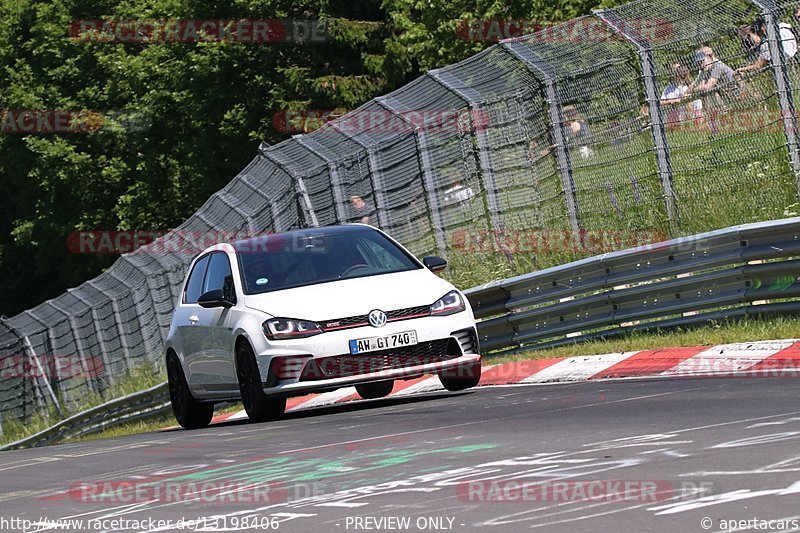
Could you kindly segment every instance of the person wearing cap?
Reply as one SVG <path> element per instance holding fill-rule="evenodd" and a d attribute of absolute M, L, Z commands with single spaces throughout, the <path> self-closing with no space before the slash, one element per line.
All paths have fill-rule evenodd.
<path fill-rule="evenodd" d="M 724 89 L 731 92 L 735 96 L 739 96 L 741 91 L 735 76 L 735 71 L 729 66 L 720 60 L 716 58 L 713 49 L 707 46 L 703 46 L 695 52 L 695 60 L 700 70 L 698 77 L 689 87 L 684 96 L 701 94 Z"/>
<path fill-rule="evenodd" d="M 766 35 L 766 23 L 762 18 L 753 23 L 740 28 L 739 33 L 743 41 L 748 44 L 751 50 L 755 51 L 755 60 L 748 65 L 737 69 L 737 73 L 741 74 L 762 69 L 769 65 L 771 60 L 769 46 Z M 779 25 L 779 30 L 780 46 L 786 59 L 794 57 L 797 51 L 797 41 L 794 35 L 791 25 L 781 22 Z"/>

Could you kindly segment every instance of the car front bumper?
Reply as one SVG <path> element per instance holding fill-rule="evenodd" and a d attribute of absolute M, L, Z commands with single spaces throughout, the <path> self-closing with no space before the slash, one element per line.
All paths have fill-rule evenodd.
<path fill-rule="evenodd" d="M 349 376 L 309 381 L 296 381 L 283 383 L 262 389 L 266 395 L 295 396 L 311 392 L 329 390 L 364 383 L 397 379 L 408 379 L 425 374 L 441 373 L 465 365 L 470 365 L 481 361 L 481 354 L 465 354 L 448 360 L 432 363 L 416 365 Z M 453 376 L 460 376 L 455 371 Z"/>

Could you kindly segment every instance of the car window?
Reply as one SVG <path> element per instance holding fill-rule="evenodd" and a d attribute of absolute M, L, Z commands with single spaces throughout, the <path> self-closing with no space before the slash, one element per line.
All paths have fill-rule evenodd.
<path fill-rule="evenodd" d="M 237 255 L 243 281 L 243 289 L 246 294 L 254 294 L 345 279 L 385 274 L 422 268 L 410 255 L 381 233 L 370 228 L 339 233 L 321 234 L 307 234 L 302 232 L 271 235 L 237 244 Z"/>
<path fill-rule="evenodd" d="M 184 297 L 184 303 L 191 304 L 196 303 L 199 297 L 202 293 L 202 287 L 207 265 L 210 257 L 207 254 L 197 261 L 194 266 L 187 282 Z"/>
<path fill-rule="evenodd" d="M 229 259 L 226 253 L 222 252 L 217 252 L 212 254 L 208 267 L 203 286 L 203 293 L 207 292 L 211 290 L 222 289 L 226 292 L 226 296 L 231 300 L 230 296 L 232 289 L 232 272 Z"/>
<path fill-rule="evenodd" d="M 402 269 L 404 265 L 403 259 L 393 255 L 384 247 L 373 241 L 363 238 L 359 238 L 355 244 L 358 251 L 366 264 L 386 270 L 393 270 Z"/>

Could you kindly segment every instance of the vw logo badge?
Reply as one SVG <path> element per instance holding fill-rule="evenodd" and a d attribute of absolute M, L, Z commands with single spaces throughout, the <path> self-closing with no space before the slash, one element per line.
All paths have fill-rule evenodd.
<path fill-rule="evenodd" d="M 383 311 L 375 309 L 371 311 L 368 315 L 368 320 L 371 326 L 376 327 L 381 327 L 385 325 L 387 321 L 386 315 Z"/>

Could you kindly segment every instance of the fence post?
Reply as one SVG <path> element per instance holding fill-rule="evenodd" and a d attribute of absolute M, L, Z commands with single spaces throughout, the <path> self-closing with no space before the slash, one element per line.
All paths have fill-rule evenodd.
<path fill-rule="evenodd" d="M 49 394 L 58 414 L 61 415 L 61 407 L 54 390 L 51 385 L 44 369 L 27 335 L 23 335 L 23 341 L 31 359 L 34 361 L 37 371 Z"/>
<path fill-rule="evenodd" d="M 81 365 L 81 368 L 84 373 L 86 385 L 90 392 L 97 392 L 93 378 L 88 365 L 87 356 L 79 331 L 75 318 L 69 312 L 58 305 L 55 299 L 46 302 L 51 306 L 66 317 L 71 329 Z M 67 376 L 72 378 L 74 370 L 71 361 L 69 364 Z"/>
<path fill-rule="evenodd" d="M 128 374 L 132 370 L 131 355 L 131 349 L 128 343 L 126 334 L 124 330 L 120 311 L 117 300 L 111 295 L 94 284 L 94 280 L 88 280 L 86 283 L 95 290 L 107 297 L 111 306 L 122 351 L 122 358 L 125 365 L 126 371 Z"/>
<path fill-rule="evenodd" d="M 27 336 L 19 331 L 8 322 L 8 318 L 0 314 L 0 323 L 13 335 L 17 338 L 17 348 L 22 361 L 23 370 L 20 377 L 22 382 L 22 417 L 24 420 L 27 416 L 27 406 L 28 404 L 26 391 L 27 377 L 25 373 L 27 366 L 26 362 L 29 359 L 36 363 L 37 368 L 35 371 L 34 377 L 38 376 L 39 385 L 34 384 L 36 380 L 32 380 L 32 393 L 40 413 L 46 414 L 47 410 L 46 406 L 46 402 L 42 395 L 41 389 L 46 389 L 49 393 L 52 400 L 59 414 L 61 413 L 59 404 L 56 396 L 38 359 Z M 16 361 L 12 364 L 16 365 Z"/>
<path fill-rule="evenodd" d="M 613 10 L 594 10 L 593 13 L 613 31 L 634 45 L 637 49 L 640 59 L 650 119 L 652 124 L 652 133 L 657 162 L 671 234 L 676 237 L 680 226 L 679 216 L 673 184 L 673 174 L 669 149 L 660 102 L 660 92 L 658 88 L 652 49 L 648 40 L 630 24 L 625 24 Z"/>
<path fill-rule="evenodd" d="M 269 208 L 273 226 L 272 231 L 277 232 L 283 231 L 289 227 L 287 226 L 278 224 L 281 214 L 272 198 L 260 189 L 259 184 L 252 181 L 255 177 L 248 174 L 242 174 L 241 177 L 243 183 L 263 199 L 267 204 Z"/>
<path fill-rule="evenodd" d="M 218 191 L 212 196 L 215 196 L 227 207 L 239 215 L 242 219 L 248 231 L 248 236 L 252 236 L 253 230 L 252 218 L 239 208 L 236 204 L 225 199 L 225 197 L 229 194 L 223 191 Z M 235 235 L 230 235 L 229 238 L 231 237 L 237 240 L 243 237 L 238 233 Z M 240 226 L 237 231 L 241 230 L 243 226 Z M 228 231 L 227 229 L 223 228 L 223 231 Z"/>
<path fill-rule="evenodd" d="M 549 114 L 556 154 L 557 163 L 560 173 L 562 186 L 574 241 L 579 245 L 581 239 L 579 214 L 576 191 L 572 167 L 571 157 L 567 148 L 564 133 L 564 121 L 561 110 L 561 103 L 556 84 L 556 71 L 550 64 L 527 51 L 523 52 L 520 48 L 521 43 L 514 41 L 503 41 L 500 46 L 515 59 L 522 62 L 535 77 L 541 76 L 544 80 Z"/>
<path fill-rule="evenodd" d="M 379 167 L 376 154 L 373 146 L 369 146 L 355 136 L 346 131 L 346 129 L 340 128 L 337 120 L 329 123 L 335 130 L 363 148 L 367 154 L 371 186 L 374 192 L 377 213 L 378 223 L 381 228 L 387 231 L 391 230 L 392 226 L 388 212 L 388 206 L 382 181 L 380 176 Z"/>
<path fill-rule="evenodd" d="M 263 144 L 259 147 L 259 153 L 265 158 L 283 170 L 294 181 L 296 193 L 302 201 L 301 205 L 301 209 L 305 223 L 309 226 L 315 227 L 319 226 L 318 220 L 315 213 L 307 190 L 302 177 L 298 174 L 290 169 L 276 158 L 268 151 L 268 147 Z"/>
<path fill-rule="evenodd" d="M 781 117 L 793 172 L 795 176 L 796 193 L 800 194 L 800 148 L 798 144 L 797 134 L 798 122 L 793 97 L 780 35 L 780 28 L 777 8 L 773 0 L 751 0 L 761 11 L 765 21 L 770 58 L 770 62 L 776 87 L 778 99 L 781 110 Z"/>
<path fill-rule="evenodd" d="M 349 218 L 345 208 L 346 200 L 336 165 L 336 158 L 325 154 L 325 148 L 307 135 L 297 135 L 293 137 L 299 144 L 318 157 L 324 160 L 328 165 L 330 179 L 334 202 L 334 207 L 338 223 L 346 223 Z"/>
<path fill-rule="evenodd" d="M 97 338 L 100 351 L 104 366 L 104 373 L 109 385 L 114 384 L 114 378 L 111 369 L 110 358 L 106 343 L 109 341 L 105 337 L 100 326 L 100 320 L 96 308 L 91 305 L 91 302 L 82 297 L 78 292 L 78 289 L 67 289 L 67 292 L 86 305 L 90 311 Z"/>
<path fill-rule="evenodd" d="M 423 183 L 427 196 L 429 208 L 431 213 L 437 252 L 443 257 L 446 252 L 446 242 L 445 225 L 433 175 L 434 169 L 427 143 L 427 138 L 424 129 L 413 123 L 408 116 L 404 115 L 394 99 L 387 96 L 375 98 L 376 103 L 388 111 L 396 115 L 407 124 L 413 128 L 418 162 L 422 173 Z"/>
<path fill-rule="evenodd" d="M 443 87 L 456 95 L 467 104 L 470 109 L 472 122 L 478 149 L 479 161 L 482 173 L 484 189 L 487 193 L 492 229 L 496 232 L 501 232 L 504 228 L 502 209 L 498 194 L 498 188 L 491 160 L 491 149 L 485 128 L 476 127 L 474 119 L 479 109 L 478 105 L 481 100 L 479 93 L 465 86 L 456 78 L 444 69 L 430 70 L 426 75 Z"/>

